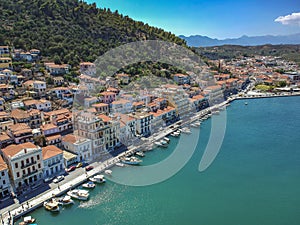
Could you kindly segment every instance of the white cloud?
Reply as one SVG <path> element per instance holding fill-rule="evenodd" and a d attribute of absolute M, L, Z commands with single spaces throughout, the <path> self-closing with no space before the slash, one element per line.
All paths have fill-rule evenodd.
<path fill-rule="evenodd" d="M 280 16 L 274 20 L 276 21 L 274 22 L 278 22 L 284 25 L 296 25 L 300 26 L 300 12 L 296 12 L 298 13 L 293 13 L 289 15 L 284 16 Z"/>

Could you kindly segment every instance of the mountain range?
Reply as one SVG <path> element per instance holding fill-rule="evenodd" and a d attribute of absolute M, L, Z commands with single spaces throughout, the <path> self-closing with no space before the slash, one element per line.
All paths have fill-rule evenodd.
<path fill-rule="evenodd" d="M 179 37 L 185 40 L 189 46 L 196 47 L 208 47 L 212 46 L 231 45 L 253 46 L 260 45 L 270 44 L 274 45 L 285 44 L 300 44 L 300 33 L 295 33 L 297 34 L 287 35 L 280 35 L 276 36 L 272 35 L 258 36 L 247 36 L 245 35 L 238 38 L 231 38 L 220 40 L 221 39 L 212 38 L 205 36 L 197 35 L 193 35 L 188 37 L 181 35 Z"/>

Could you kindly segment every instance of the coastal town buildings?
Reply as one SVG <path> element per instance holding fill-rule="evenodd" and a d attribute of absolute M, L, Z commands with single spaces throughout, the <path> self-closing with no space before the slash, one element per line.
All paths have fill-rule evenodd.
<path fill-rule="evenodd" d="M 10 188 L 11 190 L 11 187 L 8 172 L 8 167 L 4 160 L 3 159 L 1 155 L 0 156 L 0 175 L 1 173 L 0 180 L 0 200 L 10 195 L 11 193 Z"/>
<path fill-rule="evenodd" d="M 77 136 L 76 136 L 72 134 L 67 134 L 69 135 L 64 136 L 62 140 L 62 145 L 64 148 L 65 149 L 77 155 L 77 161 L 81 162 L 83 161 L 88 162 L 92 160 L 92 154 L 93 156 L 92 147 L 92 140 L 90 139 Z"/>
<path fill-rule="evenodd" d="M 37 146 L 29 142 L 24 143 L 16 145 L 12 145 L 8 146 L 2 150 L 3 157 L 8 166 L 9 170 L 9 175 L 12 182 L 12 186 L 15 191 L 24 191 L 30 186 L 38 185 L 37 184 L 42 181 L 43 177 L 43 170 L 42 151 L 41 147 Z"/>
<path fill-rule="evenodd" d="M 57 147 L 53 145 L 49 145 L 47 146 L 42 148 L 43 169 L 43 179 L 46 180 L 53 178 L 53 177 L 64 173 L 65 172 L 65 168 L 63 158 L 63 151 Z"/>

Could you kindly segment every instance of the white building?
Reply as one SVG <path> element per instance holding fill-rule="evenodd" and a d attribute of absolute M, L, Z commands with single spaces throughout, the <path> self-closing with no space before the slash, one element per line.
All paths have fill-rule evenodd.
<path fill-rule="evenodd" d="M 92 160 L 92 140 L 91 140 L 87 138 L 77 137 L 76 136 L 72 134 L 68 134 L 62 138 L 62 144 L 65 149 L 74 153 L 77 155 L 77 160 L 80 161 L 86 161 L 88 162 Z"/>
<path fill-rule="evenodd" d="M 42 151 L 41 147 L 35 145 L 32 143 L 28 142 L 22 144 L 14 145 L 10 145 L 2 150 L 4 159 L 8 166 L 9 170 L 9 174 L 12 182 L 13 188 L 17 191 L 22 191 L 27 190 L 29 186 L 33 186 L 38 184 L 42 181 L 43 177 L 43 168 Z"/>
<path fill-rule="evenodd" d="M 135 112 L 130 114 L 130 116 L 134 118 L 136 121 L 136 134 L 142 136 L 147 136 L 151 134 L 152 129 L 151 125 L 153 117 L 153 115 L 149 113 L 145 112 Z"/>
<path fill-rule="evenodd" d="M 129 101 L 124 99 L 120 99 L 120 100 L 113 101 L 110 105 L 111 109 L 111 113 L 128 113 L 132 111 L 132 106 L 133 108 L 132 102 Z"/>
<path fill-rule="evenodd" d="M 65 172 L 65 169 L 63 157 L 63 151 L 57 147 L 53 145 L 48 145 L 50 146 L 43 147 L 42 150 L 43 163 L 44 167 L 43 173 L 44 177 L 45 180 L 53 178 L 53 177 L 63 173 Z"/>

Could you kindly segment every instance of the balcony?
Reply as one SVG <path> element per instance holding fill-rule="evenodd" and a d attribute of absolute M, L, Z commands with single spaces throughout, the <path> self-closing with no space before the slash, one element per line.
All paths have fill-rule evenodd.
<path fill-rule="evenodd" d="M 26 164 L 21 166 L 21 169 L 23 169 L 32 165 L 36 164 L 38 162 L 36 161 L 32 161 L 34 162 L 26 163 Z"/>
<path fill-rule="evenodd" d="M 38 172 L 38 170 L 36 169 L 34 170 L 29 173 L 22 175 L 22 178 L 24 178 L 32 175 Z"/>

